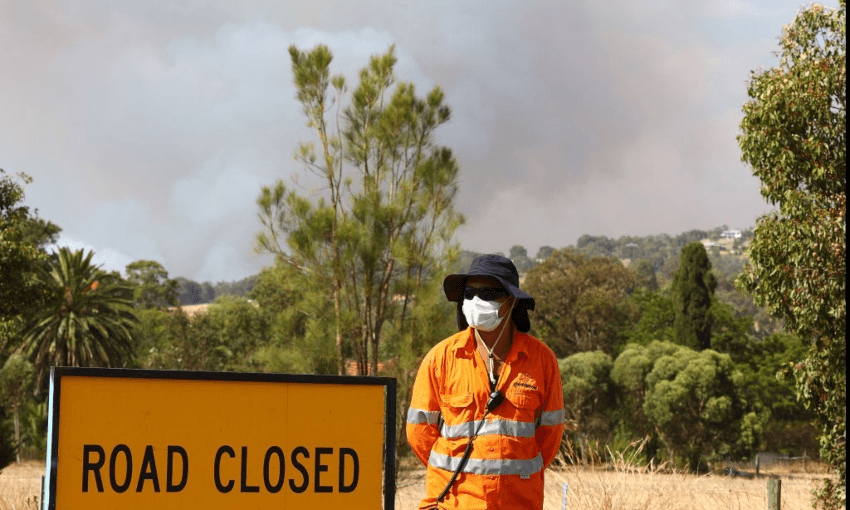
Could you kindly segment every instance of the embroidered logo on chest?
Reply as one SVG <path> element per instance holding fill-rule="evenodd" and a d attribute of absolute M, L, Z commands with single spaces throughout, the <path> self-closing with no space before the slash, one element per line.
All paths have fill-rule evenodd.
<path fill-rule="evenodd" d="M 512 384 L 513 388 L 521 388 L 529 390 L 536 390 L 538 389 L 536 380 L 533 379 L 526 374 L 520 373 Z"/>

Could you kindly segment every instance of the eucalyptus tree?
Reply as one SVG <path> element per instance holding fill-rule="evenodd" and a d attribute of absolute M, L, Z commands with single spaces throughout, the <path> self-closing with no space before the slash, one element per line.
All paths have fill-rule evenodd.
<path fill-rule="evenodd" d="M 36 369 L 36 381 L 43 381 L 50 366 L 87 366 L 110 367 L 121 366 L 132 357 L 131 330 L 137 320 L 134 312 L 133 289 L 116 275 L 106 273 L 91 262 L 93 252 L 75 251 L 63 246 L 49 258 L 49 264 L 38 273 L 44 289 L 44 304 L 32 316 L 24 332 L 22 349 L 33 359 Z"/>
<path fill-rule="evenodd" d="M 263 187 L 257 201 L 262 228 L 256 239 L 256 250 L 271 252 L 304 275 L 312 289 L 323 289 L 327 310 L 333 310 L 333 325 L 339 373 L 343 373 L 346 343 L 352 347 L 361 374 L 377 374 L 380 345 L 387 331 L 402 337 L 414 326 L 413 310 L 425 286 L 434 284 L 433 275 L 443 274 L 457 249 L 452 240 L 456 228 L 463 223 L 463 217 L 453 209 L 457 188 L 458 165 L 450 149 L 434 143 L 434 131 L 451 117 L 441 89 L 436 86 L 422 98 L 411 83 L 397 82 L 393 69 L 397 61 L 392 47 L 383 55 L 373 56 L 360 73 L 357 85 L 350 93 L 343 76 L 330 76 L 331 51 L 322 44 L 307 52 L 293 46 L 289 49 L 298 101 L 318 143 L 301 143 L 295 156 L 318 180 L 322 189 L 308 196 L 279 180 L 275 185 Z"/>
<path fill-rule="evenodd" d="M 832 464 L 840 478 L 837 484 L 828 480 L 818 498 L 827 507 L 844 508 L 846 496 L 846 77 L 846 1 L 840 0 L 837 10 L 815 4 L 800 10 L 792 23 L 783 27 L 779 42 L 779 66 L 751 73 L 738 139 L 744 161 L 751 166 L 753 174 L 760 179 L 762 196 L 779 209 L 759 218 L 747 253 L 752 266 L 738 281 L 740 287 L 752 293 L 756 304 L 766 306 L 771 314 L 784 320 L 787 329 L 809 342 L 810 352 L 790 369 L 796 379 L 798 395 L 816 414 L 821 433 L 822 458 Z"/>
<path fill-rule="evenodd" d="M 744 376 L 736 367 L 729 356 L 709 349 L 698 351 L 668 342 L 655 341 L 646 346 L 630 343 L 616 360 L 611 371 L 611 378 L 618 387 L 621 397 L 621 415 L 627 428 L 636 436 L 647 436 L 664 444 L 669 461 L 685 460 L 691 470 L 698 471 L 706 468 L 703 457 L 716 460 L 727 456 L 746 457 L 752 454 L 759 443 L 768 414 L 764 407 L 747 399 Z"/>

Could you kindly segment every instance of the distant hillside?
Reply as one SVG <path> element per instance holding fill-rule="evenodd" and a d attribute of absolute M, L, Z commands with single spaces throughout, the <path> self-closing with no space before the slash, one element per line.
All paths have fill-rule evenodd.
<path fill-rule="evenodd" d="M 602 236 L 582 235 L 574 245 L 565 246 L 557 249 L 571 248 L 591 257 L 616 257 L 627 265 L 642 259 L 650 261 L 661 283 L 669 280 L 677 267 L 681 248 L 692 242 L 699 241 L 705 243 L 716 274 L 732 281 L 744 266 L 743 250 L 752 238 L 752 229 L 740 229 L 741 237 L 736 239 L 723 239 L 722 234 L 730 228 L 725 225 L 711 230 L 691 230 L 675 236 L 664 234 L 640 237 L 634 236 L 625 236 L 615 239 Z M 207 282 L 200 283 L 181 277 L 175 278 L 179 285 L 178 299 L 182 305 L 194 305 L 214 302 L 218 297 L 226 295 L 246 297 L 255 285 L 258 275 L 253 275 L 238 281 L 213 283 Z M 522 275 L 549 256 L 556 248 L 549 246 L 542 246 L 533 257 L 529 256 L 526 249 L 520 245 L 514 245 L 506 253 L 498 252 L 511 258 Z M 473 258 L 481 253 L 463 250 L 457 262 L 451 272 L 463 272 L 467 270 Z"/>
<path fill-rule="evenodd" d="M 175 279 L 178 283 L 178 299 L 182 305 L 194 305 L 214 302 L 219 297 L 227 295 L 239 297 L 247 297 L 247 295 L 253 288 L 257 279 L 257 275 L 253 275 L 238 281 L 232 282 L 219 282 L 215 284 L 208 282 L 199 283 L 185 278 L 179 277 Z"/>
<path fill-rule="evenodd" d="M 676 235 L 663 234 L 640 237 L 636 236 L 625 236 L 615 239 L 602 236 L 582 235 L 575 244 L 558 249 L 572 248 L 583 254 L 593 257 L 614 257 L 620 260 L 632 262 L 643 259 L 649 261 L 661 280 L 670 279 L 678 264 L 678 259 L 683 247 L 692 242 L 701 242 L 705 244 L 717 272 L 727 274 L 743 268 L 743 262 L 730 264 L 719 260 L 720 255 L 735 255 L 737 259 L 741 259 L 741 254 L 752 238 L 752 229 L 740 229 L 741 237 L 736 239 L 723 239 L 722 234 L 730 228 L 724 225 L 711 230 L 692 230 Z M 524 273 L 547 258 L 556 248 L 549 246 L 542 246 L 534 257 L 528 256 L 526 248 L 515 244 L 505 255 L 512 259 L 520 272 Z M 465 271 L 474 257 L 480 254 L 472 251 L 463 250 L 455 269 L 458 273 Z M 716 258 L 719 263 L 714 264 Z"/>

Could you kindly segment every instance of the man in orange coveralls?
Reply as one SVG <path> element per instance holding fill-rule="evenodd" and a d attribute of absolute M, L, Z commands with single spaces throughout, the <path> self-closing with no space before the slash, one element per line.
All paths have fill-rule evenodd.
<path fill-rule="evenodd" d="M 556 356 L 546 345 L 529 334 L 530 324 L 527 311 L 534 309 L 534 299 L 520 289 L 517 270 L 511 260 L 497 255 L 483 255 L 474 259 L 467 274 L 450 274 L 442 283 L 448 300 L 456 302 L 459 332 L 436 345 L 423 359 L 415 381 L 406 425 L 408 441 L 418 458 L 427 466 L 426 483 L 427 496 L 420 504 L 419 509 L 510 510 L 543 508 L 544 471 L 558 453 L 564 428 L 562 383 Z"/>

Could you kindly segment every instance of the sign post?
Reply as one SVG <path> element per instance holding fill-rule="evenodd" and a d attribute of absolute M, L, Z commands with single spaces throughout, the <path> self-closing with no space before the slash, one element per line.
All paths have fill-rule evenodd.
<path fill-rule="evenodd" d="M 264 509 L 338 508 L 357 509 L 394 508 L 395 405 L 395 378 L 104 369 L 60 367 L 51 369 L 47 468 L 43 510 L 88 509 L 222 509 L 241 508 Z"/>

